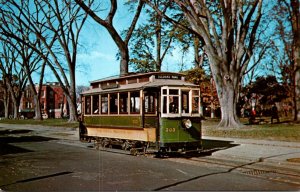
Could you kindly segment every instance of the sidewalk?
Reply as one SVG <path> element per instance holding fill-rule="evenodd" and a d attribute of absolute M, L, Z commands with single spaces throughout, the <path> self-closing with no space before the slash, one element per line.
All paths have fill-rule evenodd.
<path fill-rule="evenodd" d="M 252 165 L 263 169 L 272 170 L 278 172 L 282 172 L 296 175 L 300 175 L 300 142 L 295 142 L 273 141 L 264 140 L 246 139 L 235 138 L 213 137 L 205 136 L 202 138 L 207 140 L 222 141 L 226 141 L 233 145 L 233 147 L 223 149 L 213 152 L 211 156 L 207 158 L 216 159 L 231 162 L 235 162 L 240 165 L 244 163 L 246 167 L 246 165 Z M 292 159 L 296 162 L 291 162 Z"/>

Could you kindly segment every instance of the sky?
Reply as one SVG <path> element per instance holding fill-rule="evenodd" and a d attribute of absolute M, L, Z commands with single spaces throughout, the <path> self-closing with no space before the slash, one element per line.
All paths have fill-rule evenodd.
<path fill-rule="evenodd" d="M 119 75 L 120 67 L 119 61 L 116 58 L 116 54 L 118 53 L 118 49 L 114 42 L 109 34 L 106 29 L 89 17 L 87 21 L 84 26 L 83 30 L 80 35 L 80 41 L 79 50 L 77 55 L 76 80 L 76 85 L 83 85 L 88 86 L 90 82 L 99 79 Z M 175 49 L 172 54 L 167 56 L 164 61 L 162 67 L 162 71 L 169 71 L 176 72 L 180 71 L 181 67 L 179 63 L 183 61 L 186 65 L 183 69 L 189 69 L 193 66 L 192 62 L 194 57 L 192 51 L 183 57 L 180 51 Z M 113 21 L 114 21 L 114 25 L 117 29 L 119 33 L 123 30 L 128 28 L 132 20 L 133 14 L 128 11 L 127 7 L 122 4 L 126 1 L 124 0 L 118 0 L 118 9 Z M 110 7 L 108 2 L 105 8 L 105 5 L 103 11 L 99 13 L 101 18 L 105 18 Z M 45 76 L 45 81 L 54 81 L 54 79 L 50 72 L 47 73 L 49 74 Z M 142 14 L 138 21 L 143 22 L 145 18 Z M 101 2 L 105 2 L 104 0 Z"/>
<path fill-rule="evenodd" d="M 89 82 L 95 80 L 111 76 L 119 75 L 120 67 L 119 62 L 116 58 L 116 54 L 118 53 L 118 49 L 111 37 L 104 27 L 89 18 L 85 25 L 80 37 L 80 43 L 79 52 L 77 56 L 76 85 L 89 85 Z M 128 28 L 133 17 L 122 3 L 119 3 L 117 13 L 113 21 L 119 32 L 124 29 Z M 174 50 L 172 56 L 168 56 L 165 61 L 162 67 L 162 71 L 170 71 L 177 72 L 181 69 L 178 63 L 182 60 L 179 50 Z M 190 56 L 184 57 L 185 61 L 190 60 L 192 61 L 193 57 L 191 53 Z M 143 20 L 142 16 L 139 21 Z M 190 66 L 185 66 L 188 68 Z"/>

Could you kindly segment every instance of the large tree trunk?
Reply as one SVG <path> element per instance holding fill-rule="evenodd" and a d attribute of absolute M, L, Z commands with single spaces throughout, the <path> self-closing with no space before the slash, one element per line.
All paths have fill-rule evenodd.
<path fill-rule="evenodd" d="M 9 102 L 10 104 L 9 100 L 10 101 L 9 97 L 6 96 L 6 98 L 4 98 L 4 108 L 5 114 L 4 112 L 4 116 L 7 120 L 9 117 Z"/>
<path fill-rule="evenodd" d="M 236 110 L 236 102 L 238 95 L 237 89 L 236 91 L 234 88 L 234 87 L 231 82 L 229 82 L 222 86 L 222 88 L 219 88 L 223 91 L 219 94 L 219 99 L 221 107 L 221 120 L 218 126 L 218 127 L 222 127 L 237 128 L 242 127 L 242 125 L 237 115 Z"/>
<path fill-rule="evenodd" d="M 30 76 L 28 76 L 30 80 L 29 79 L 31 92 L 33 93 L 33 94 L 34 107 L 35 113 L 34 119 L 37 120 L 42 120 L 41 109 L 39 97 L 39 93 L 37 92 L 34 84 Z"/>
<path fill-rule="evenodd" d="M 35 115 L 34 119 L 37 120 L 42 120 L 41 103 L 40 105 L 39 95 L 38 97 L 38 95 L 34 95 L 34 101 Z"/>
<path fill-rule="evenodd" d="M 126 46 L 121 46 L 119 47 L 120 51 L 121 58 L 120 61 L 120 75 L 122 76 L 128 74 L 128 70 L 129 54 L 128 47 Z"/>
<path fill-rule="evenodd" d="M 293 45 L 294 65 L 294 73 L 295 71 L 294 80 L 294 86 L 295 90 L 294 93 L 295 99 L 294 97 L 295 107 L 295 114 L 294 119 L 295 121 L 300 120 L 300 15 L 299 11 L 300 7 L 300 3 L 299 0 L 291 0 L 292 15 L 291 22 L 292 20 L 293 40 Z"/>
<path fill-rule="evenodd" d="M 299 46 L 296 50 L 298 51 L 294 54 L 299 56 L 295 56 L 296 61 L 295 66 L 296 64 L 295 75 L 295 99 L 296 105 L 295 110 L 296 108 L 295 112 L 296 116 L 295 114 L 295 120 L 298 121 L 300 120 L 300 55 L 299 57 L 300 53 L 300 44 Z"/>
<path fill-rule="evenodd" d="M 69 94 L 67 95 L 66 96 L 68 103 L 70 112 L 69 121 L 70 122 L 76 122 L 78 120 L 76 102 L 76 90 L 75 83 L 76 85 L 75 74 L 75 65 L 74 63 L 73 67 L 69 67 L 70 69 L 70 81 Z"/>
<path fill-rule="evenodd" d="M 14 102 L 13 107 L 14 105 L 14 113 L 13 117 L 14 119 L 18 119 L 18 108 L 19 110 L 18 104 Z"/>
<path fill-rule="evenodd" d="M 76 122 L 78 119 L 77 114 L 77 110 L 76 103 L 72 101 L 75 100 L 70 97 L 72 96 L 68 96 L 65 98 L 67 98 L 69 109 L 70 114 L 68 115 L 70 115 L 69 118 L 69 122 Z"/>

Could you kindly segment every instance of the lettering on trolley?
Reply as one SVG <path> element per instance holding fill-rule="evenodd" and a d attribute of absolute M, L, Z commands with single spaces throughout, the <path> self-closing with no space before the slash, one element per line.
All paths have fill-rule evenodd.
<path fill-rule="evenodd" d="M 176 128 L 167 128 L 165 129 L 167 133 L 172 133 L 176 132 Z"/>
<path fill-rule="evenodd" d="M 155 78 L 158 79 L 165 79 L 180 80 L 181 78 L 181 76 L 175 75 L 156 75 Z"/>

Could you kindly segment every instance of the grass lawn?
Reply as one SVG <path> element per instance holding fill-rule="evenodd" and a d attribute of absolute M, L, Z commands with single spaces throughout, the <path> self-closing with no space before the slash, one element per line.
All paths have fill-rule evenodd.
<path fill-rule="evenodd" d="M 245 125 L 245 127 L 238 129 L 219 129 L 215 127 L 218 125 L 219 119 L 208 119 L 204 121 L 202 125 L 203 131 L 203 135 L 208 136 L 224 137 L 243 138 L 249 138 L 267 140 L 274 140 L 287 141 L 300 142 L 300 123 L 294 123 L 288 119 L 281 118 L 281 123 L 276 123 L 272 124 L 268 123 L 256 125 L 248 125 L 248 119 L 240 119 Z"/>
<path fill-rule="evenodd" d="M 79 123 L 78 122 L 74 122 L 70 123 L 69 124 L 68 119 L 46 119 L 39 121 L 41 120 L 28 119 L 20 120 L 6 119 L 2 119 L 1 121 L 0 119 L 0 123 L 13 124 L 29 124 L 40 125 L 57 127 L 65 127 L 74 128 L 78 127 Z"/>

